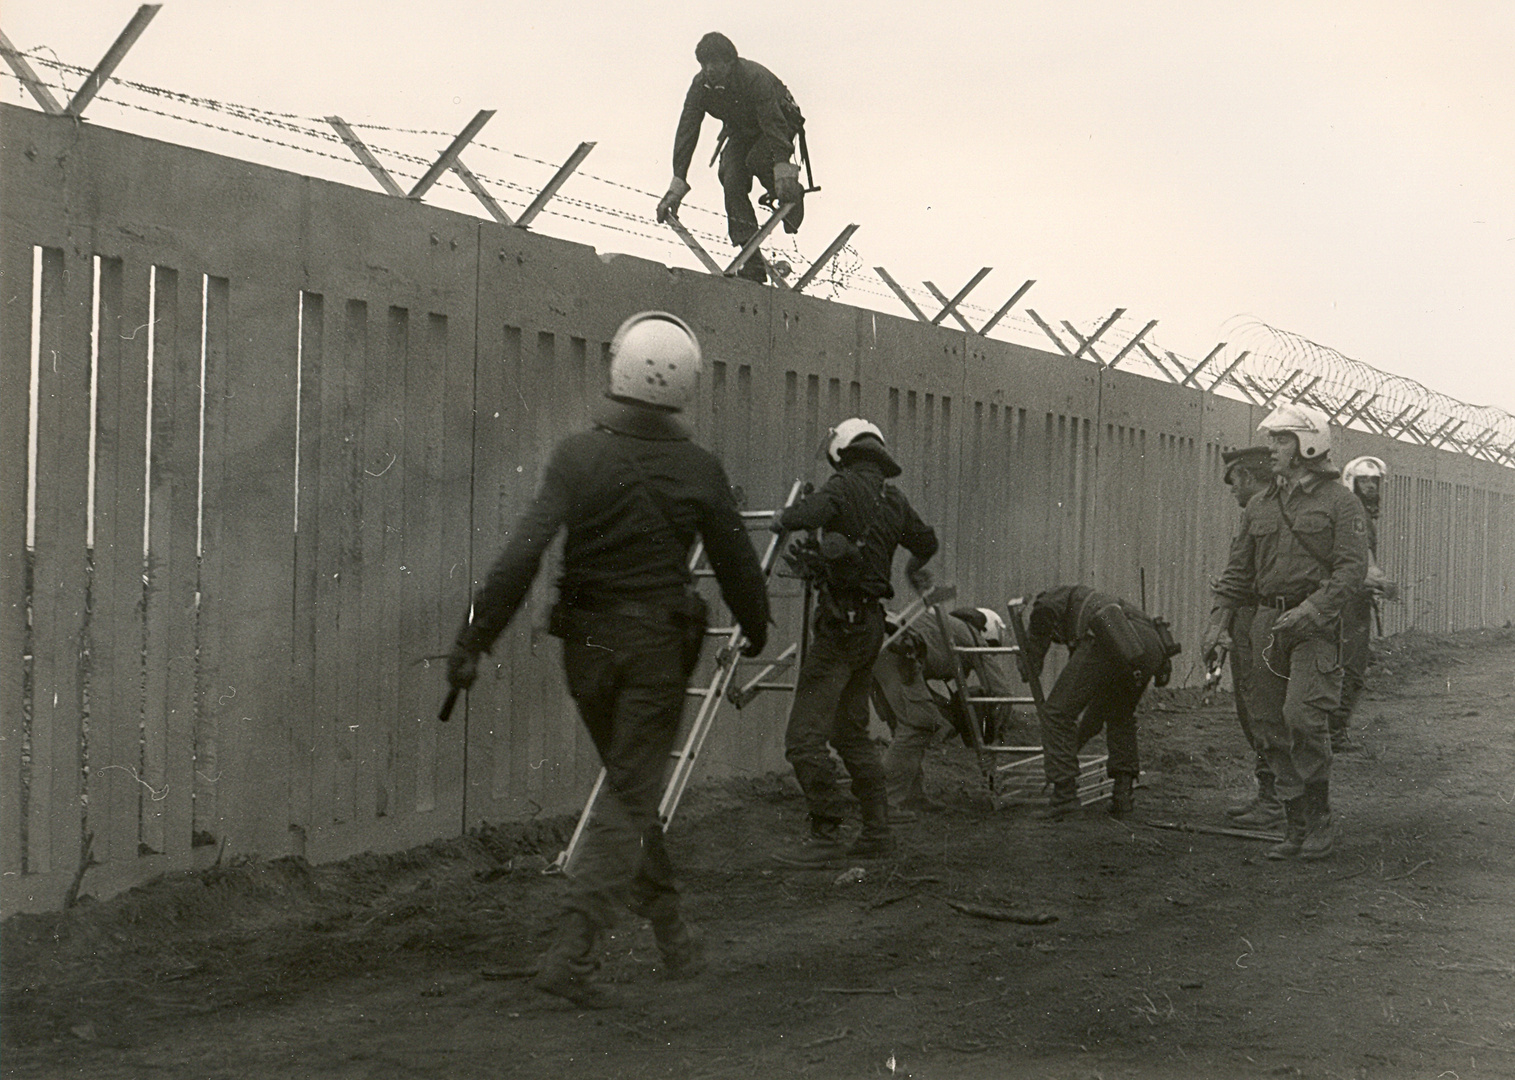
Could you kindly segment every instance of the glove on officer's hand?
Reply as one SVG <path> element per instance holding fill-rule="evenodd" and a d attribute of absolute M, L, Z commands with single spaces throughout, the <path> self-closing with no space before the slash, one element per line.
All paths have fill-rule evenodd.
<path fill-rule="evenodd" d="M 465 690 L 470 688 L 476 680 L 478 672 L 479 653 L 459 643 L 453 646 L 448 656 L 447 671 L 449 684 L 456 689 Z"/>
<path fill-rule="evenodd" d="M 924 594 L 932 588 L 933 576 L 930 570 L 922 563 L 913 556 L 906 565 L 906 574 L 907 580 L 913 589 L 919 594 Z"/>
<path fill-rule="evenodd" d="M 778 204 L 795 203 L 795 207 L 784 219 L 785 232 L 792 234 L 797 232 L 804 215 L 804 189 L 799 179 L 799 165 L 789 162 L 779 162 L 774 165 L 774 196 Z"/>
<path fill-rule="evenodd" d="M 742 647 L 741 652 L 745 657 L 752 658 L 760 656 L 766 646 L 767 631 L 765 626 L 753 633 L 748 631 L 744 628 L 744 635 L 746 640 Z"/>
<path fill-rule="evenodd" d="M 1276 633 L 1286 632 L 1298 628 L 1308 629 L 1320 625 L 1320 613 L 1312 602 L 1307 599 L 1296 606 L 1284 612 L 1275 623 L 1273 628 Z"/>
<path fill-rule="evenodd" d="M 1207 667 L 1213 667 L 1214 663 L 1213 655 L 1222 643 L 1229 650 L 1232 645 L 1228 628 L 1232 613 L 1226 609 L 1218 607 L 1211 611 L 1210 620 L 1202 637 L 1200 650 Z"/>
<path fill-rule="evenodd" d="M 690 191 L 690 185 L 684 180 L 675 176 L 671 181 L 668 190 L 659 202 L 657 208 L 656 218 L 659 223 L 666 223 L 670 217 L 676 215 L 683 197 Z"/>

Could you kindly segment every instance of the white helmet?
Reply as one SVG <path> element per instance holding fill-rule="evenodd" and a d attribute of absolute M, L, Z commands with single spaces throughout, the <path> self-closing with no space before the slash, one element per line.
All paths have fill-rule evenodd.
<path fill-rule="evenodd" d="M 1355 490 L 1355 480 L 1364 477 L 1373 477 L 1384 478 L 1386 474 L 1386 465 L 1382 460 L 1376 457 L 1366 455 L 1355 458 L 1346 464 L 1342 471 L 1341 482 L 1350 490 Z"/>
<path fill-rule="evenodd" d="M 841 453 L 850 448 L 867 448 L 881 467 L 886 478 L 900 475 L 901 469 L 888 452 L 882 431 L 873 423 L 861 418 L 854 417 L 843 421 L 830 430 L 827 445 L 827 458 L 834 468 L 841 468 Z"/>
<path fill-rule="evenodd" d="M 695 333 L 684 321 L 667 312 L 649 311 L 633 315 L 621 324 L 611 344 L 609 395 L 614 398 L 633 401 L 674 411 L 683 409 L 693 397 L 701 366 L 701 353 Z"/>
<path fill-rule="evenodd" d="M 1004 639 L 1005 622 L 992 608 L 978 608 L 977 610 L 984 616 L 986 623 L 984 634 L 985 639 L 995 645 L 1001 645 Z"/>
<path fill-rule="evenodd" d="M 1258 425 L 1258 432 L 1270 435 L 1275 433 L 1286 432 L 1296 434 L 1299 445 L 1299 456 L 1308 462 L 1315 462 L 1325 458 L 1331 447 L 1331 440 L 1328 416 L 1318 409 L 1297 403 L 1279 406 Z"/>

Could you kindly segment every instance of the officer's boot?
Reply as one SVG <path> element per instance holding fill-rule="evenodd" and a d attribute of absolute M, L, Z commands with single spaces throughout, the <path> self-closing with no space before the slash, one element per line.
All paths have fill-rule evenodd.
<path fill-rule="evenodd" d="M 1329 804 L 1329 780 L 1306 783 L 1305 795 L 1307 826 L 1298 857 L 1305 860 L 1316 860 L 1328 857 L 1334 849 L 1336 830 Z"/>
<path fill-rule="evenodd" d="M 808 835 L 800 848 L 794 851 L 781 853 L 774 858 L 784 865 L 804 868 L 823 868 L 839 862 L 846 857 L 847 850 L 843 845 L 842 822 L 838 819 L 812 813 L 810 817 Z"/>
<path fill-rule="evenodd" d="M 621 1004 L 614 993 L 593 979 L 599 963 L 592 955 L 597 935 L 596 928 L 587 915 L 578 911 L 567 911 L 562 915 L 552 942 L 540 963 L 538 973 L 532 981 L 534 988 L 566 999 L 586 1008 L 612 1008 Z"/>
<path fill-rule="evenodd" d="M 754 253 L 737 272 L 738 277 L 761 284 L 766 284 L 768 280 L 768 274 L 765 261 L 761 251 Z"/>
<path fill-rule="evenodd" d="M 887 858 L 895 853 L 895 841 L 890 831 L 887 795 L 882 791 L 878 791 L 863 799 L 861 804 L 862 820 L 862 830 L 858 838 L 846 852 L 849 859 Z"/>
<path fill-rule="evenodd" d="M 1284 860 L 1296 858 L 1300 853 L 1307 830 L 1306 805 L 1306 795 L 1283 802 L 1286 818 L 1285 836 L 1283 841 L 1265 851 L 1265 857 L 1275 860 Z"/>
<path fill-rule="evenodd" d="M 1245 828 L 1267 829 L 1285 823 L 1286 815 L 1284 806 L 1275 793 L 1274 778 L 1271 774 L 1259 775 L 1259 788 L 1257 797 L 1252 805 L 1235 814 L 1228 813 L 1235 825 Z"/>
<path fill-rule="evenodd" d="M 1053 789 L 1046 807 L 1033 811 L 1032 817 L 1039 820 L 1055 821 L 1072 815 L 1080 809 L 1076 780 L 1060 781 L 1053 785 Z"/>
<path fill-rule="evenodd" d="M 676 914 L 670 919 L 654 920 L 652 924 L 655 937 L 667 976 L 672 979 L 684 979 L 693 978 L 705 970 L 706 964 L 702 940 L 690 925 Z"/>
<path fill-rule="evenodd" d="M 1134 778 L 1126 774 L 1120 774 L 1113 777 L 1113 785 L 1109 810 L 1110 814 L 1117 817 L 1123 817 L 1131 813 L 1134 808 Z"/>

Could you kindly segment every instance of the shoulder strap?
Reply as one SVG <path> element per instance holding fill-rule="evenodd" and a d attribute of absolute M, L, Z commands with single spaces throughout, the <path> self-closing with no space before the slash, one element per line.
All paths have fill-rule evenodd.
<path fill-rule="evenodd" d="M 1285 510 L 1282 492 L 1275 486 L 1274 494 L 1277 501 L 1280 515 L 1286 526 L 1302 548 L 1316 560 L 1329 575 L 1332 571 L 1332 567 L 1328 559 L 1315 549 L 1295 527 L 1294 522 Z"/>

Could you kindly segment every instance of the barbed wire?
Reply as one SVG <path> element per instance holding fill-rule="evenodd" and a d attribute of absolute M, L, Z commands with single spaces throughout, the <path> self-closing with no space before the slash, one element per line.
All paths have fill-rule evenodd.
<path fill-rule="evenodd" d="M 1409 441 L 1432 441 L 1494 460 L 1515 461 L 1515 415 L 1491 406 L 1474 406 L 1428 388 L 1413 379 L 1392 375 L 1293 333 L 1256 321 L 1243 324 L 1240 344 L 1226 364 L 1245 351 L 1246 356 L 1226 378 L 1207 389 L 1254 403 L 1303 392 L 1343 422 Z M 94 101 L 332 161 L 346 170 L 362 167 L 325 119 L 196 95 L 112 76 Z M 580 168 L 541 212 L 595 230 L 609 230 L 688 257 L 686 248 L 659 225 L 649 211 L 661 194 Z M 827 299 L 870 298 L 872 307 L 892 307 L 899 297 L 878 287 L 860 252 L 848 242 L 810 283 L 810 295 Z M 456 132 L 354 121 L 349 127 L 366 132 L 365 145 L 395 178 L 416 182 L 436 158 L 372 139 L 368 132 L 403 139 L 454 139 Z M 1147 340 L 1146 347 L 1126 349 L 1122 368 L 1157 380 L 1178 381 L 1158 357 L 1181 358 L 1180 372 L 1190 370 L 1200 361 Z M 472 170 L 504 206 L 520 209 L 531 203 L 540 186 L 487 170 Z M 43 85 L 72 96 L 66 77 L 86 78 L 92 70 L 65 62 L 43 45 L 21 53 L 56 77 Z M 774 235 L 764 246 L 770 265 L 787 263 L 795 277 L 813 265 L 792 235 Z M 1046 329 L 1017 310 L 1001 320 L 992 332 L 1046 349 Z M 681 217 L 692 211 L 713 223 L 685 225 L 703 243 L 719 248 L 729 242 L 713 225 L 726 219 L 724 211 L 685 202 Z M 514 161 L 556 172 L 560 164 L 475 139 L 467 149 L 492 155 L 491 162 Z M 1124 349 L 1141 330 L 1133 317 L 1125 314 L 1107 329 L 1098 352 Z M 640 208 L 610 205 L 584 193 L 586 183 L 640 199 Z M 998 309 L 965 300 L 956 309 L 982 324 Z M 941 302 L 926 288 L 900 285 L 927 312 Z M 459 196 L 473 197 L 468 188 L 449 174 L 435 185 Z M 276 130 L 283 138 L 232 126 L 232 122 Z M 1087 336 L 1106 318 L 1100 315 L 1079 333 Z M 225 122 L 177 111 L 172 107 L 212 114 Z M 162 107 L 131 99 L 131 93 L 158 100 Z M 20 78 L 6 68 L 2 71 L 24 91 Z"/>

